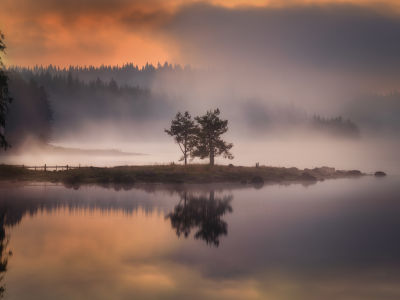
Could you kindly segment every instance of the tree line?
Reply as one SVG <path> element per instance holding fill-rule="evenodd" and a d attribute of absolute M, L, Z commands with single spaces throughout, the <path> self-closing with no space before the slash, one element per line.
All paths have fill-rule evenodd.
<path fill-rule="evenodd" d="M 50 65 L 46 66 L 34 66 L 34 68 L 18 66 L 10 66 L 8 70 L 13 70 L 17 71 L 25 76 L 24 74 L 45 74 L 48 72 L 53 76 L 55 75 L 67 78 L 70 74 L 75 81 L 76 77 L 87 82 L 98 79 L 108 83 L 112 78 L 116 81 L 123 84 L 126 83 L 136 86 L 151 86 L 155 79 L 159 76 L 167 75 L 167 77 L 173 76 L 182 77 L 211 71 L 213 69 L 195 69 L 188 65 L 182 66 L 178 64 L 173 65 L 166 62 L 163 64 L 159 63 L 155 66 L 152 64 L 147 63 L 141 67 L 132 63 L 125 63 L 127 64 L 113 66 L 109 65 L 101 65 L 100 67 L 90 66 L 70 66 L 67 68 L 61 68 L 57 66 Z"/>
<path fill-rule="evenodd" d="M 132 121 L 153 120 L 161 117 L 173 111 L 171 105 L 169 96 L 164 93 L 158 93 L 152 92 L 148 87 L 131 86 L 127 84 L 119 84 L 112 78 L 109 82 L 104 81 L 99 78 L 87 82 L 76 76 L 74 78 L 70 72 L 66 75 L 51 74 L 49 70 L 40 73 L 34 73 L 32 69 L 23 69 L 19 71 L 21 75 L 26 81 L 34 80 L 40 86 L 44 87 L 51 97 L 53 110 L 56 117 L 57 127 L 66 130 L 74 131 L 79 130 L 84 126 L 85 122 L 95 122 L 100 123 L 105 120 Z M 16 69 L 10 69 L 13 73 Z"/>
<path fill-rule="evenodd" d="M 113 78 L 109 81 L 104 81 L 99 78 L 90 80 L 86 82 L 82 80 L 76 74 L 74 78 L 71 72 L 64 74 L 52 74 L 49 70 L 40 72 L 35 72 L 31 69 L 27 68 L 18 69 L 10 68 L 9 71 L 16 71 L 21 74 L 22 77 L 28 81 L 33 80 L 46 87 L 50 92 L 59 93 L 79 94 L 80 93 L 92 93 L 90 94 L 109 92 L 114 94 L 135 96 L 140 95 L 150 95 L 150 89 L 145 87 L 133 86 L 126 84 L 127 83 L 118 85 L 117 81 Z"/>
<path fill-rule="evenodd" d="M 354 99 L 348 103 L 346 108 L 354 121 L 365 129 L 380 135 L 383 133 L 388 133 L 397 136 L 400 129 L 400 92 L 395 90 L 385 94 L 371 93 L 363 93 L 359 95 Z"/>
<path fill-rule="evenodd" d="M 67 68 L 61 68 L 58 66 L 54 66 L 51 64 L 47 66 L 39 66 L 37 65 L 32 68 L 28 67 L 16 66 L 11 66 L 12 69 L 15 69 L 21 72 L 27 71 L 31 71 L 34 73 L 39 73 L 44 72 L 45 74 L 48 70 L 52 74 L 65 74 L 71 73 L 74 75 L 84 75 L 89 74 L 93 76 L 91 77 L 96 77 L 102 74 L 106 73 L 117 76 L 130 76 L 136 74 L 140 74 L 153 73 L 158 71 L 183 72 L 188 72 L 198 70 L 193 68 L 192 68 L 190 64 L 183 66 L 179 64 L 172 65 L 167 62 L 163 64 L 159 62 L 156 67 L 150 63 L 146 63 L 146 65 L 140 67 L 131 63 L 122 64 L 122 66 L 118 65 L 114 66 L 101 64 L 103 65 L 98 67 L 90 65 L 88 66 L 75 66 L 71 65 Z"/>
<path fill-rule="evenodd" d="M 316 132 L 320 132 L 327 135 L 349 138 L 358 138 L 360 135 L 360 128 L 356 123 L 349 119 L 345 119 L 341 116 L 330 118 L 325 118 L 315 114 L 310 117 L 302 107 L 291 103 L 266 102 L 255 99 L 250 99 L 240 107 L 240 112 L 244 117 L 250 127 L 254 128 L 255 131 L 282 130 L 286 131 L 299 128 L 303 128 L 311 133 Z"/>
<path fill-rule="evenodd" d="M 43 86 L 39 86 L 37 82 L 31 79 L 27 83 L 18 72 L 10 72 L 8 76 L 10 77 L 9 88 L 10 94 L 18 100 L 9 105 L 10 111 L 7 117 L 7 123 L 5 129 L 7 136 L 16 142 L 20 139 L 30 135 L 35 137 L 39 137 L 41 141 L 45 143 L 51 141 L 53 130 L 53 109 L 49 94 Z"/>
<path fill-rule="evenodd" d="M 310 120 L 310 124 L 314 129 L 321 130 L 329 131 L 334 134 L 342 136 L 355 137 L 360 137 L 360 130 L 358 126 L 353 122 L 349 119 L 345 121 L 342 116 L 337 117 L 333 118 L 323 118 L 318 115 L 314 115 Z"/>
<path fill-rule="evenodd" d="M 183 114 L 179 112 L 176 114 L 175 119 L 172 120 L 170 129 L 164 129 L 166 133 L 174 138 L 175 142 L 179 145 L 182 155 L 179 161 L 184 161 L 187 166 L 187 160 L 190 156 L 191 160 L 197 157 L 201 159 L 209 158 L 210 165 L 214 165 L 215 161 L 215 157 L 222 156 L 229 159 L 235 158 L 229 150 L 233 147 L 233 143 L 228 143 L 221 139 L 221 135 L 228 131 L 228 120 L 222 120 L 219 118 L 220 112 L 218 108 L 213 111 L 207 111 L 206 115 L 198 117 L 192 118 L 188 111 Z"/>

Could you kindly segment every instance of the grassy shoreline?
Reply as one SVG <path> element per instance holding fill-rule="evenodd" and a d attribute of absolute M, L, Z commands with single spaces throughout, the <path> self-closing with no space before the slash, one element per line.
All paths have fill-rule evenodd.
<path fill-rule="evenodd" d="M 106 168 L 88 167 L 59 171 L 37 171 L 15 166 L 5 165 L 0 165 L 0 181 L 26 181 L 62 183 L 73 184 L 98 183 L 102 184 L 113 183 L 124 183 L 128 184 L 139 183 L 192 184 L 203 183 L 253 183 L 255 177 L 261 177 L 264 182 L 299 181 L 321 181 L 340 178 L 357 177 L 366 175 L 357 170 L 347 171 L 340 171 L 326 167 L 302 170 L 295 168 L 273 167 L 243 167 L 219 165 L 212 166 L 203 164 L 192 164 L 187 166 L 181 165 L 161 165 L 139 166 L 122 166 Z"/>

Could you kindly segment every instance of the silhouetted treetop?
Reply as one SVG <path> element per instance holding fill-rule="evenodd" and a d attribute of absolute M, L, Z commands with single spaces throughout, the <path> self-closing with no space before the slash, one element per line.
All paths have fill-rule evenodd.
<path fill-rule="evenodd" d="M 127 64 L 113 66 L 109 65 L 102 65 L 98 67 L 92 66 L 70 66 L 67 68 L 61 68 L 58 66 L 49 65 L 44 67 L 36 65 L 35 67 L 31 68 L 29 67 L 13 66 L 10 68 L 22 73 L 24 78 L 26 78 L 25 73 L 40 74 L 46 74 L 48 71 L 50 75 L 68 78 L 70 73 L 72 80 L 77 77 L 87 82 L 100 78 L 103 81 L 108 82 L 112 79 L 121 84 L 128 84 L 136 86 L 149 86 L 154 80 L 157 75 L 180 75 L 184 76 L 193 72 L 208 72 L 208 70 L 202 69 L 193 69 L 189 64 L 183 67 L 178 64 L 173 65 L 166 62 L 164 64 L 158 63 L 156 67 L 148 63 L 141 67 L 132 63 L 125 63 Z"/>
<path fill-rule="evenodd" d="M 221 155 L 225 158 L 231 159 L 235 158 L 229 150 L 233 147 L 233 143 L 228 143 L 222 140 L 220 136 L 228 131 L 228 120 L 221 120 L 219 117 L 220 112 L 218 108 L 213 111 L 207 111 L 206 115 L 199 117 L 195 117 L 195 119 L 199 125 L 199 129 L 193 142 L 193 150 L 191 153 L 192 158 L 198 157 L 201 159 L 209 158 L 211 165 L 214 165 L 214 158 Z"/>
<path fill-rule="evenodd" d="M 193 141 L 196 137 L 196 133 L 198 132 L 198 126 L 194 122 L 191 117 L 191 116 L 187 110 L 183 116 L 179 111 L 174 120 L 172 120 L 170 129 L 163 130 L 169 135 L 173 137 L 175 141 L 179 146 L 183 154 L 179 161 L 185 161 L 185 166 L 187 163 L 187 158 L 193 149 Z"/>

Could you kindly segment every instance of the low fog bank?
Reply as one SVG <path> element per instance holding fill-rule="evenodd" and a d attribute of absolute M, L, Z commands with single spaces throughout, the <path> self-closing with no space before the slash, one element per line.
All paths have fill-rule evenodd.
<path fill-rule="evenodd" d="M 370 137 L 357 140 L 340 139 L 321 137 L 305 137 L 299 134 L 294 136 L 284 138 L 275 136 L 265 137 L 257 139 L 242 139 L 233 132 L 228 132 L 225 136 L 225 140 L 234 144 L 232 151 L 235 158 L 230 160 L 220 157 L 216 158 L 216 163 L 226 165 L 231 163 L 237 166 L 253 166 L 257 163 L 267 166 L 296 167 L 300 169 L 327 166 L 334 167 L 339 170 L 358 170 L 368 173 L 379 171 L 383 171 L 390 175 L 400 175 L 400 156 L 399 152 L 400 144 L 399 140 L 389 140 L 385 138 Z M 115 141 L 111 143 L 105 140 L 100 141 L 88 138 L 84 141 L 76 139 L 54 142 L 54 145 L 68 148 L 91 149 L 118 149 L 124 152 L 135 153 L 142 153 L 147 155 L 106 155 L 102 153 L 95 153 L 90 155 L 47 152 L 43 151 L 33 151 L 29 148 L 25 153 L 13 154 L 12 149 L 0 155 L 0 163 L 22 165 L 55 165 L 84 166 L 111 167 L 121 165 L 145 165 L 177 163 L 181 155 L 178 145 L 173 142 L 172 138 L 166 137 L 157 142 L 157 140 Z M 208 163 L 208 160 L 195 159 L 192 163 Z"/>

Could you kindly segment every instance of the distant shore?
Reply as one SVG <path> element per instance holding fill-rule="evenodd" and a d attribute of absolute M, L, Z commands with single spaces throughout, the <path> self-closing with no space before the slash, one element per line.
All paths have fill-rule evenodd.
<path fill-rule="evenodd" d="M 256 167 L 252 167 L 217 165 L 196 164 L 184 165 L 169 164 L 167 165 L 131 166 L 119 166 L 107 168 L 90 167 L 72 168 L 60 170 L 61 166 L 56 170 L 49 167 L 45 171 L 39 167 L 35 170 L 20 166 L 0 165 L 0 181 L 26 181 L 60 183 L 69 184 L 91 184 L 95 183 L 104 184 L 124 184 L 147 183 L 182 184 L 223 183 L 252 184 L 261 184 L 269 182 L 315 182 L 333 179 L 366 176 L 368 175 L 357 170 L 341 171 L 328 167 L 301 170 L 297 168 L 271 167 L 264 166 Z"/>
<path fill-rule="evenodd" d="M 86 149 L 72 148 L 68 148 L 57 146 L 48 145 L 46 149 L 47 151 L 52 153 L 53 154 L 74 155 L 91 155 L 112 156 L 137 156 L 148 155 L 148 154 L 129 152 L 124 152 L 118 149 Z"/>
<path fill-rule="evenodd" d="M 59 146 L 55 146 L 50 144 L 41 144 L 36 141 L 30 141 L 26 143 L 21 142 L 10 148 L 5 152 L 2 153 L 2 155 L 19 155 L 24 153 L 28 148 L 30 154 L 53 155 L 70 155 L 107 156 L 138 156 L 149 155 L 144 153 L 124 152 L 118 149 L 91 149 L 69 148 Z"/>

